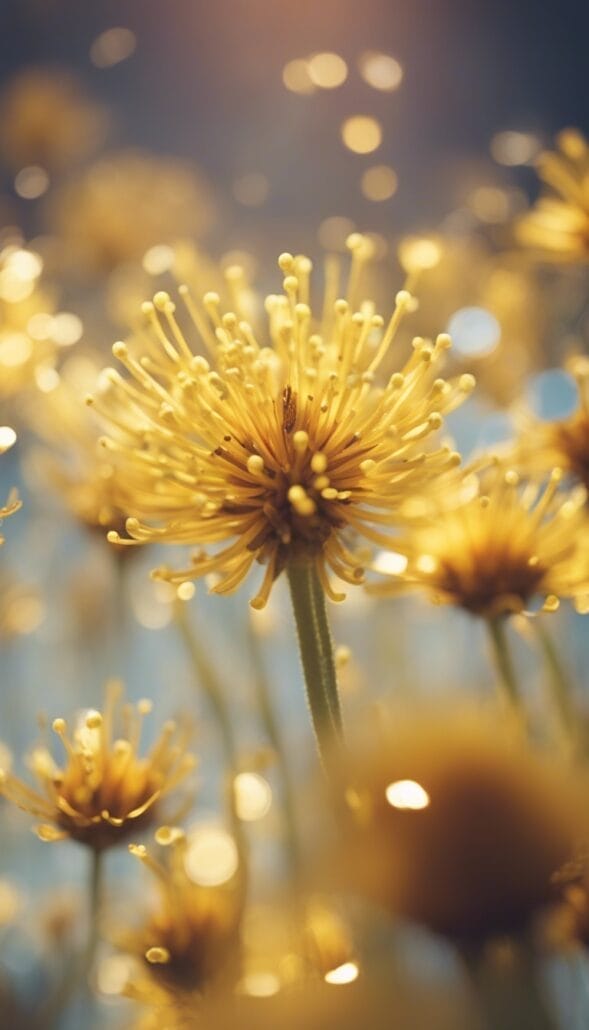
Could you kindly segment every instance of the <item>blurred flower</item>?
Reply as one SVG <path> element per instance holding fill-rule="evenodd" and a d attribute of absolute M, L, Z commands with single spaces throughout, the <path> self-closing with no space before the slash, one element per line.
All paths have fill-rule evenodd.
<path fill-rule="evenodd" d="M 425 588 L 436 602 L 459 606 L 476 615 L 491 617 L 524 610 L 538 596 L 543 597 L 545 610 L 555 611 L 560 599 L 571 599 L 580 611 L 586 611 L 589 601 L 589 550 L 587 546 L 589 530 L 585 508 L 585 490 L 559 491 L 562 473 L 555 468 L 547 481 L 538 478 L 522 480 L 514 470 L 493 465 L 479 475 L 469 475 L 456 485 L 453 501 L 450 490 L 444 499 L 447 506 L 434 509 L 398 545 L 398 551 L 408 559 L 391 580 L 391 590 L 413 585 Z"/>
<path fill-rule="evenodd" d="M 343 853 L 347 878 L 395 914 L 409 918 L 453 939 L 483 939 L 493 935 L 521 931 L 536 913 L 557 894 L 552 879 L 573 855 L 581 829 L 582 808 L 578 807 L 577 787 L 568 771 L 527 748 L 521 736 L 488 712 L 476 713 L 463 709 L 431 711 L 402 715 L 398 713 L 371 730 L 366 748 L 360 748 L 345 774 L 352 822 Z"/>
<path fill-rule="evenodd" d="M 382 388 L 375 385 L 377 371 L 391 344 L 399 322 L 413 300 L 405 290 L 397 295 L 395 309 L 386 328 L 369 300 L 360 302 L 358 280 L 370 249 L 361 236 L 350 240 L 353 258 L 347 299 L 338 299 L 339 283 L 330 268 L 321 320 L 314 320 L 309 302 L 310 259 L 284 254 L 278 259 L 284 278 L 284 293 L 266 298 L 269 340 L 262 342 L 239 310 L 220 315 L 218 294 L 206 294 L 201 308 L 184 286 L 180 291 L 208 357 L 192 352 L 176 317 L 176 306 L 164 292 L 144 306 L 149 331 L 129 346 L 118 342 L 112 351 L 132 375 L 130 381 L 109 370 L 113 391 L 94 403 L 109 418 L 116 407 L 117 438 L 108 444 L 117 451 L 128 490 L 135 491 L 134 507 L 143 517 L 127 519 L 126 531 L 138 544 L 153 540 L 196 545 L 225 544 L 216 554 L 197 554 L 192 565 L 180 571 L 157 569 L 156 576 L 177 582 L 211 573 L 219 575 L 214 591 L 227 594 L 241 584 L 256 559 L 267 566 L 262 586 L 251 604 L 263 608 L 274 581 L 290 560 L 312 558 L 327 594 L 339 600 L 329 583 L 327 568 L 352 585 L 362 578 L 361 560 L 346 544 L 345 531 L 388 547 L 395 524 L 403 523 L 405 502 L 459 462 L 459 456 L 433 439 L 447 414 L 470 392 L 475 382 L 467 374 L 450 383 L 437 376 L 450 340 L 441 335 L 434 344 L 416 338 L 409 361 Z"/>
<path fill-rule="evenodd" d="M 193 1014 L 201 996 L 227 978 L 234 981 L 238 968 L 236 964 L 242 903 L 240 892 L 235 882 L 216 886 L 201 886 L 190 877 L 190 836 L 175 828 L 163 827 L 156 834 L 156 842 L 167 847 L 167 859 L 162 863 L 156 861 L 144 846 L 130 845 L 131 853 L 141 860 L 156 878 L 159 900 L 144 923 L 134 931 L 126 927 L 118 936 L 118 943 L 125 952 L 139 960 L 129 981 L 124 988 L 124 993 L 160 1012 L 170 1009 Z"/>
<path fill-rule="evenodd" d="M 526 246 L 535 248 L 547 259 L 564 261 L 585 262 L 589 259 L 589 147 L 582 133 L 575 129 L 566 129 L 557 136 L 558 151 L 542 153 L 537 162 L 539 175 L 548 192 L 542 194 L 530 211 L 516 223 L 516 235 L 519 242 Z"/>
<path fill-rule="evenodd" d="M 196 169 L 183 162 L 130 150 L 114 154 L 100 160 L 78 177 L 65 184 L 54 200 L 50 214 L 52 225 L 62 241 L 67 260 L 72 261 L 75 271 L 92 276 L 110 272 L 125 262 L 140 260 L 151 246 L 173 242 L 177 237 L 204 235 L 214 219 L 214 203 L 210 188 Z"/>
<path fill-rule="evenodd" d="M 103 142 L 108 124 L 108 115 L 103 107 L 87 99 L 78 80 L 70 73 L 60 69 L 33 67 L 21 71 L 5 86 L 0 98 L 0 120 L 2 124 L 2 138 L 1 151 L 4 162 L 12 169 L 35 165 L 52 170 L 62 170 L 70 166 L 72 162 L 88 155 Z"/>
<path fill-rule="evenodd" d="M 5 569 L 0 574 L 0 642 L 4 643 L 16 637 L 34 632 L 43 620 L 45 615 L 45 610 L 40 590 L 36 585 L 22 582 L 9 574 Z"/>
<path fill-rule="evenodd" d="M 186 732 L 181 732 L 175 741 L 176 728 L 174 723 L 167 723 L 146 757 L 140 757 L 138 751 L 143 718 L 151 709 L 151 702 L 143 701 L 124 709 L 124 737 L 114 737 L 115 710 L 121 691 L 120 684 L 113 681 L 107 687 L 104 714 L 92 709 L 81 715 L 73 733 L 69 736 L 66 721 L 60 718 L 53 721 L 53 730 L 62 740 L 66 755 L 65 767 L 58 766 L 46 744 L 36 746 L 29 757 L 29 764 L 40 785 L 39 791 L 33 789 L 6 769 L 0 771 L 0 793 L 24 810 L 49 822 L 38 827 L 38 833 L 42 840 L 54 841 L 68 837 L 97 850 L 112 846 L 153 822 L 159 812 L 160 800 L 177 786 L 194 766 L 194 757 L 186 752 Z"/>
<path fill-rule="evenodd" d="M 98 531 L 106 540 L 106 530 L 116 529 L 124 533 L 124 515 L 120 505 L 124 497 L 124 480 L 115 485 L 116 454 L 100 446 L 101 427 L 95 413 L 83 402 L 88 390 L 95 386 L 99 377 L 100 363 L 89 354 L 76 354 L 63 364 L 47 389 L 43 390 L 27 408 L 28 421 L 47 446 L 32 456 L 29 470 L 38 482 L 48 482 L 61 497 L 75 518 L 91 530 Z"/>
<path fill-rule="evenodd" d="M 534 267 L 518 265 L 504 254 L 495 254 L 481 239 L 469 237 L 447 238 L 409 237 L 400 241 L 398 259 L 409 275 L 419 274 L 419 325 L 423 335 L 430 336 L 442 327 L 452 335 L 452 323 L 457 313 L 476 308 L 498 322 L 499 332 L 493 346 L 482 347 L 474 325 L 453 340 L 453 359 L 476 372 L 477 392 L 482 391 L 499 404 L 510 402 L 518 395 L 529 373 L 537 364 L 550 320 L 549 314 L 551 297 L 547 296 L 546 285 L 538 282 Z"/>
<path fill-rule="evenodd" d="M 569 370 L 577 382 L 579 398 L 579 405 L 576 411 L 567 418 L 551 421 L 536 419 L 526 414 L 521 417 L 521 429 L 516 446 L 516 456 L 525 469 L 546 470 L 556 466 L 561 467 L 575 483 L 581 483 L 589 492 L 589 358 L 575 357 L 569 363 Z"/>

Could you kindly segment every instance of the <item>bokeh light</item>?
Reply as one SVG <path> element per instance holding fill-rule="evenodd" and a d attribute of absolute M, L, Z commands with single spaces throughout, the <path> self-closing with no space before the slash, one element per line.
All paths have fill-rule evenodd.
<path fill-rule="evenodd" d="M 490 148 L 491 154 L 498 163 L 507 166 L 514 166 L 528 164 L 537 156 L 541 148 L 541 141 L 535 134 L 527 132 L 507 130 L 495 134 L 491 141 Z"/>
<path fill-rule="evenodd" d="M 377 165 L 365 170 L 361 179 L 361 189 L 364 196 L 368 199 L 376 202 L 388 200 L 395 194 L 398 186 L 398 180 L 394 169 L 386 165 Z"/>
<path fill-rule="evenodd" d="M 403 69 L 400 63 L 391 55 L 375 51 L 367 51 L 362 54 L 357 62 L 362 77 L 367 84 L 376 89 L 387 92 L 393 91 L 399 87 L 403 79 Z"/>
<path fill-rule="evenodd" d="M 531 376 L 526 386 L 526 397 L 529 405 L 536 416 L 542 420 L 548 421 L 566 418 L 577 409 L 579 402 L 578 390 L 574 378 L 565 370 L 558 368 L 552 368 Z"/>
<path fill-rule="evenodd" d="M 93 42 L 90 49 L 90 59 L 96 68 L 106 69 L 123 61 L 132 55 L 136 48 L 136 36 L 130 29 L 123 27 L 113 27 L 102 32 Z"/>
<path fill-rule="evenodd" d="M 387 786 L 385 793 L 388 803 L 393 807 L 402 810 L 418 811 L 424 809 L 430 805 L 430 798 L 427 792 L 418 782 L 408 779 L 393 782 Z"/>
<path fill-rule="evenodd" d="M 468 307 L 455 312 L 448 321 L 447 330 L 452 338 L 455 350 L 464 356 L 481 357 L 491 353 L 499 343 L 501 336 L 501 327 L 497 319 L 491 312 L 479 307 Z"/>
<path fill-rule="evenodd" d="M 49 176 L 46 170 L 40 166 L 36 165 L 31 165 L 23 168 L 16 174 L 14 182 L 14 188 L 16 193 L 22 198 L 28 200 L 38 199 L 48 190 L 50 182 Z"/>
<path fill-rule="evenodd" d="M 187 848 L 184 860 L 184 865 L 187 876 L 195 883 L 202 886 L 217 886 L 227 882 L 236 874 L 239 864 L 239 858 L 236 843 L 232 836 L 220 826 L 213 824 L 204 824 L 189 832 L 187 840 Z"/>
<path fill-rule="evenodd" d="M 310 80 L 315 86 L 325 89 L 333 89 L 338 87 L 346 81 L 348 70 L 345 60 L 336 53 L 328 52 L 321 52 L 312 55 L 307 62 L 307 69 Z"/>
<path fill-rule="evenodd" d="M 366 154 L 374 152 L 382 143 L 382 127 L 376 118 L 364 115 L 356 115 L 345 120 L 341 128 L 342 139 L 346 147 L 357 154 Z"/>

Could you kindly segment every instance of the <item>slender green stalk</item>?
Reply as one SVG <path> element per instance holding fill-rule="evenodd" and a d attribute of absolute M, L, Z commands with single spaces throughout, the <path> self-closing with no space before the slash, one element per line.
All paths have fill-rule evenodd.
<path fill-rule="evenodd" d="M 575 714 L 572 699 L 572 686 L 564 668 L 553 640 L 547 631 L 541 619 L 537 617 L 533 622 L 536 634 L 548 671 L 554 706 L 558 714 L 565 738 L 572 743 L 575 736 Z"/>
<path fill-rule="evenodd" d="M 248 635 L 252 660 L 256 693 L 259 711 L 268 740 L 276 754 L 282 781 L 282 793 L 283 811 L 287 842 L 287 851 L 293 879 L 296 883 L 300 876 L 302 861 L 297 827 L 295 794 L 281 732 L 271 699 L 270 690 L 263 659 L 255 631 L 250 622 Z"/>
<path fill-rule="evenodd" d="M 505 630 L 505 617 L 497 616 L 487 620 L 487 625 L 497 672 L 502 692 L 512 709 L 519 713 L 521 709 L 521 700 L 519 688 Z"/>
<path fill-rule="evenodd" d="M 87 978 L 92 969 L 99 939 L 104 860 L 102 851 L 91 849 L 90 854 L 91 862 L 88 889 L 88 935 L 85 947 L 79 961 L 71 962 L 61 983 L 39 1012 L 38 1025 L 43 1030 L 57 1030 L 64 1012 L 78 990 L 87 986 Z"/>
<path fill-rule="evenodd" d="M 315 566 L 312 562 L 293 562 L 288 567 L 288 577 L 308 700 L 319 752 L 325 768 L 329 767 L 330 755 L 334 748 L 343 742 L 343 731 L 331 635 L 327 618 L 324 593 Z"/>
<path fill-rule="evenodd" d="M 471 954 L 463 951 L 462 955 L 473 990 L 481 1012 L 483 1027 L 487 1030 L 557 1030 L 557 1023 L 548 1006 L 540 979 L 535 958 L 528 949 L 524 947 L 507 967 L 500 968 L 491 960 L 479 954 Z"/>
<path fill-rule="evenodd" d="M 212 664 L 209 660 L 201 641 L 190 623 L 188 614 L 189 606 L 186 602 L 178 600 L 175 607 L 176 623 L 190 659 L 194 673 L 195 683 L 203 692 L 208 702 L 216 723 L 222 743 L 226 767 L 229 773 L 228 804 L 233 834 L 239 850 L 244 881 L 245 877 L 247 852 L 243 828 L 236 811 L 234 781 L 238 768 L 238 757 L 237 746 L 223 687 Z"/>

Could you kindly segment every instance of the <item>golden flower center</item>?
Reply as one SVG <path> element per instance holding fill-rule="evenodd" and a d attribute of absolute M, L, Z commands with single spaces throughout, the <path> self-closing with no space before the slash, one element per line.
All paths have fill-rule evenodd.
<path fill-rule="evenodd" d="M 470 551 L 465 540 L 465 551 L 438 557 L 431 582 L 454 603 L 477 615 L 484 615 L 509 610 L 519 610 L 527 604 L 538 590 L 546 571 L 537 559 L 525 547 L 514 549 L 507 544 L 498 547 L 490 538 L 486 544 Z M 420 561 L 425 562 L 429 556 L 425 555 Z"/>
<path fill-rule="evenodd" d="M 568 422 L 562 424 L 556 428 L 556 439 L 558 447 L 566 457 L 569 469 L 583 484 L 589 491 L 589 418 L 585 412 L 581 410 L 575 418 Z M 588 233 L 588 247 L 589 245 L 589 231 Z"/>

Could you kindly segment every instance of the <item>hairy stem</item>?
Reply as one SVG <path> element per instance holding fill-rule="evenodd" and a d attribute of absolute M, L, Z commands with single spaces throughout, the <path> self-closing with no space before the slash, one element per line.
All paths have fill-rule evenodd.
<path fill-rule="evenodd" d="M 288 567 L 288 577 L 308 701 L 320 756 L 325 768 L 329 768 L 330 756 L 334 748 L 343 742 L 343 731 L 331 637 L 326 610 L 324 593 L 314 563 L 292 563 Z"/>
<path fill-rule="evenodd" d="M 505 630 L 505 619 L 501 616 L 487 619 L 487 625 L 497 672 L 502 692 L 512 709 L 519 713 L 521 709 L 521 700 L 519 688 Z"/>

